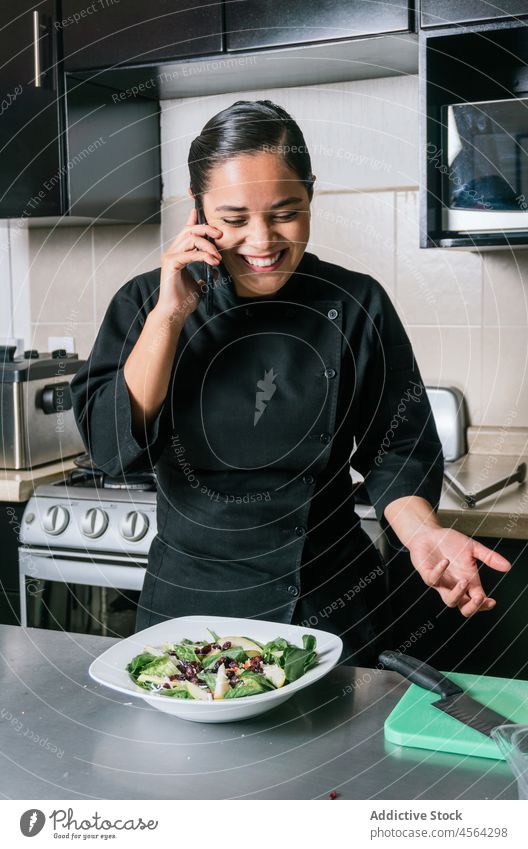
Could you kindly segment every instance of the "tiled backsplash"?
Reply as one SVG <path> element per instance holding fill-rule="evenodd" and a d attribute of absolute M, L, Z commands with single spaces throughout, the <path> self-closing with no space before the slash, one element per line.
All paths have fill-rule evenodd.
<path fill-rule="evenodd" d="M 311 215 L 312 230 L 308 249 L 323 259 L 375 276 L 388 291 L 408 331 L 425 383 L 454 385 L 466 394 L 471 425 L 528 427 L 528 396 L 525 390 L 528 346 L 528 251 L 479 253 L 419 249 L 418 194 L 418 77 L 411 76 L 307 87 L 237 93 L 229 95 L 164 102 L 162 126 L 165 195 L 161 228 L 153 225 L 41 229 L 28 230 L 32 338 L 26 344 L 45 350 L 48 335 L 74 336 L 80 357 L 87 355 L 110 298 L 123 283 L 142 271 L 159 267 L 161 252 L 183 227 L 189 211 L 187 155 L 190 142 L 210 116 L 236 100 L 270 98 L 291 112 L 303 129 L 317 179 Z"/>

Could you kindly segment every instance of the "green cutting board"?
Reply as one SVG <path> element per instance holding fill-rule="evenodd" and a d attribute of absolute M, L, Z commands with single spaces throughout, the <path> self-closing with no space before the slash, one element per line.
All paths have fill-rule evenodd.
<path fill-rule="evenodd" d="M 434 707 L 431 703 L 442 697 L 412 683 L 384 723 L 385 738 L 395 744 L 432 750 L 505 760 L 495 741 Z M 458 684 L 481 703 L 492 708 L 514 722 L 528 724 L 528 681 L 450 672 L 443 672 L 444 675 Z"/>

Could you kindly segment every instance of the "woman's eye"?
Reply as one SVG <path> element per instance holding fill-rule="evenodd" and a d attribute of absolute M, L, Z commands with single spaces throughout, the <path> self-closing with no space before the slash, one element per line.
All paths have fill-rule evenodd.
<path fill-rule="evenodd" d="M 298 211 L 291 211 L 293 212 L 278 215 L 274 216 L 275 220 L 280 221 L 288 221 L 292 220 L 299 214 Z M 231 226 L 242 226 L 246 223 L 246 219 L 235 219 L 237 220 L 223 218 L 222 221 L 227 224 Z"/>

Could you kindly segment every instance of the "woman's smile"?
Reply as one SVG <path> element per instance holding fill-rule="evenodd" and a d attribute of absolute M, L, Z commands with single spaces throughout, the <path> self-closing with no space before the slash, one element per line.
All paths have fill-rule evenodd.
<path fill-rule="evenodd" d="M 261 256 L 254 256 L 241 253 L 239 255 L 245 265 L 247 265 L 254 271 L 259 274 L 272 272 L 279 268 L 287 254 L 289 248 L 284 248 L 272 254 Z"/>

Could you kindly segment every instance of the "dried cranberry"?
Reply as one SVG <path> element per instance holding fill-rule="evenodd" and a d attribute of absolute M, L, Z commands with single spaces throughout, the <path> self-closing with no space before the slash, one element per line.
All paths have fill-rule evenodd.
<path fill-rule="evenodd" d="M 232 644 L 230 641 L 226 641 L 222 646 L 222 650 L 227 650 L 231 648 Z"/>
<path fill-rule="evenodd" d="M 163 686 L 163 688 L 171 689 L 170 684 L 166 683 L 164 683 Z"/>
<path fill-rule="evenodd" d="M 337 792 L 334 790 L 332 790 L 329 795 L 330 798 L 332 799 L 336 799 L 337 797 Z"/>

